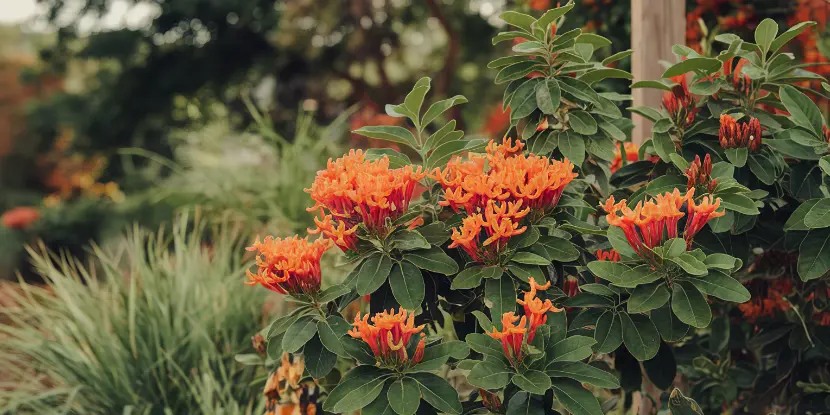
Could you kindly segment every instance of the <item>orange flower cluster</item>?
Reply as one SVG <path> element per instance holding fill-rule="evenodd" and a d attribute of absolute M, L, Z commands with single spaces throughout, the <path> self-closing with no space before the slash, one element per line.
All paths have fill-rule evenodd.
<path fill-rule="evenodd" d="M 453 158 L 443 170 L 435 169 L 429 176 L 440 183 L 445 193 L 441 205 L 450 207 L 458 213 L 462 207 L 468 215 L 482 212 L 491 201 L 503 201 L 522 202 L 523 206 L 530 208 L 541 217 L 556 206 L 565 188 L 578 175 L 573 171 L 575 166 L 566 159 L 563 161 L 551 160 L 545 157 L 520 154 L 525 144 L 518 140 L 514 142 L 506 137 L 501 145 L 491 141 L 486 149 L 487 154 L 483 156 L 471 154 L 468 160 L 457 157 Z"/>
<path fill-rule="evenodd" d="M 520 221 L 530 212 L 529 208 L 521 209 L 522 201 L 498 203 L 490 200 L 483 214 L 476 213 L 466 217 L 462 220 L 462 226 L 458 228 L 453 228 L 451 237 L 452 241 L 448 248 L 461 247 L 475 261 L 482 262 L 489 265 L 498 265 L 501 254 L 512 236 L 521 234 L 526 230 L 527 226 L 520 226 Z"/>
<path fill-rule="evenodd" d="M 710 154 L 706 154 L 702 163 L 699 156 L 696 156 L 694 161 L 690 165 L 690 167 L 683 172 L 687 178 L 687 190 L 699 187 L 704 188 L 709 193 L 713 193 L 717 183 L 717 179 L 711 179 L 712 166 Z"/>
<path fill-rule="evenodd" d="M 521 319 L 512 312 L 508 312 L 503 314 L 501 322 L 502 324 L 502 331 L 498 331 L 495 327 L 492 333 L 487 333 L 489 336 L 501 342 L 505 355 L 514 366 L 520 363 L 522 359 L 522 347 L 527 329 L 527 317 L 522 315 Z"/>
<path fill-rule="evenodd" d="M 752 294 L 751 300 L 745 303 L 739 305 L 739 309 L 750 323 L 754 323 L 757 319 L 767 317 L 773 317 L 779 312 L 784 312 L 790 309 L 792 305 L 784 298 L 792 293 L 792 282 L 788 279 L 778 279 L 771 281 L 759 278 L 753 280 L 748 283 L 748 289 Z"/>
<path fill-rule="evenodd" d="M 557 308 L 547 299 L 543 301 L 536 297 L 537 291 L 542 291 L 547 290 L 551 285 L 550 281 L 543 285 L 539 285 L 532 277 L 529 278 L 530 290 L 525 292 L 523 299 L 517 297 L 517 303 L 523 306 L 525 315 L 529 320 L 527 343 L 532 342 L 535 336 L 536 329 L 541 325 L 545 324 L 547 320 L 547 312 L 559 312 L 563 310 Z"/>
<path fill-rule="evenodd" d="M 680 128 L 688 128 L 694 121 L 697 114 L 700 110 L 694 97 L 689 90 L 686 77 L 682 75 L 671 79 L 679 84 L 672 88 L 672 92 L 666 92 L 663 97 L 662 102 L 674 125 Z"/>
<path fill-rule="evenodd" d="M 633 210 L 626 205 L 626 200 L 616 203 L 613 195 L 608 199 L 603 207 L 608 214 L 606 218 L 609 224 L 620 227 L 624 232 L 627 240 L 636 253 L 642 258 L 654 266 L 658 261 L 652 251 L 653 248 L 662 245 L 666 240 L 678 237 L 678 222 L 686 216 L 686 222 L 682 237 L 686 240 L 687 249 L 691 247 L 694 236 L 699 232 L 708 221 L 724 215 L 724 211 L 716 211 L 720 205 L 720 198 L 711 203 L 709 197 L 705 196 L 699 204 L 694 201 L 694 187 L 683 196 L 676 188 L 675 190 L 637 204 Z M 686 214 L 681 210 L 685 206 Z"/>
<path fill-rule="evenodd" d="M 610 167 L 612 173 L 623 167 L 623 157 L 622 153 L 625 153 L 625 158 L 626 164 L 640 160 L 638 156 L 639 148 L 635 143 L 629 142 L 624 143 L 619 143 L 616 147 L 614 153 L 614 159 Z"/>
<path fill-rule="evenodd" d="M 392 310 L 376 313 L 371 319 L 371 325 L 369 321 L 369 314 L 364 315 L 362 319 L 359 312 L 355 317 L 352 330 L 347 333 L 353 338 L 363 340 L 371 349 L 379 365 L 399 367 L 406 364 L 418 364 L 423 358 L 425 343 L 425 337 L 422 332 L 411 361 L 409 358 L 407 350 L 413 335 L 422 331 L 425 325 L 414 326 L 415 313 L 409 313 L 401 307 L 396 314 Z"/>
<path fill-rule="evenodd" d="M 751 152 L 756 152 L 760 151 L 762 142 L 761 138 L 763 129 L 758 118 L 750 118 L 749 122 L 738 123 L 734 118 L 727 114 L 720 115 L 720 123 L 719 140 L 721 147 L 725 149 L 740 148 L 746 148 Z"/>
<path fill-rule="evenodd" d="M 254 244 L 246 249 L 257 253 L 256 263 L 258 270 L 256 274 L 246 270 L 249 281 L 245 284 L 252 285 L 260 284 L 273 291 L 283 294 L 297 295 L 304 294 L 313 294 L 319 291 L 321 282 L 320 258 L 331 245 L 331 241 L 320 238 L 310 243 L 307 238 L 300 238 L 296 236 L 287 239 L 267 237 L 261 242 L 257 239 Z"/>
<path fill-rule="evenodd" d="M 607 251 L 597 250 L 596 253 L 597 260 L 604 261 L 615 262 L 619 262 L 621 259 L 620 255 L 615 249 L 611 249 Z"/>
<path fill-rule="evenodd" d="M 304 361 L 302 355 L 292 355 L 288 353 L 284 353 L 281 358 L 280 367 L 268 377 L 263 393 L 266 399 L 265 415 L 315 415 L 318 409 L 317 404 L 317 391 L 306 383 L 300 383 L 304 370 Z"/>
<path fill-rule="evenodd" d="M 386 220 L 394 221 L 406 213 L 418 182 L 425 177 L 420 168 L 414 170 L 411 166 L 395 169 L 389 169 L 389 159 L 385 157 L 375 160 L 367 160 L 362 150 L 352 151 L 335 161 L 329 160 L 327 168 L 318 173 L 310 189 L 305 189 L 316 203 L 308 211 L 320 210 L 320 218 L 315 218 L 316 229 L 309 233 L 321 233 L 334 241 L 343 251 L 356 250 L 358 224 L 362 223 L 376 236 L 385 237 L 388 232 Z"/>

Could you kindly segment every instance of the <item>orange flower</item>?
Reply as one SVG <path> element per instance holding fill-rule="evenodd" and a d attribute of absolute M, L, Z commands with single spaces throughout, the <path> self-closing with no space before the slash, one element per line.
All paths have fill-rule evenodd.
<path fill-rule="evenodd" d="M 352 151 L 335 161 L 329 160 L 327 168 L 319 172 L 310 189 L 305 189 L 316 203 L 309 211 L 319 210 L 321 218 L 315 221 L 318 227 L 309 233 L 322 233 L 335 241 L 338 246 L 345 251 L 355 250 L 357 225 L 362 223 L 376 236 L 383 238 L 392 230 L 387 227 L 387 220 L 394 221 L 406 213 L 418 183 L 425 175 L 419 166 L 416 170 L 411 166 L 395 169 L 389 169 L 389 159 L 385 156 L 376 160 L 367 160 L 362 150 Z"/>
<path fill-rule="evenodd" d="M 707 154 L 702 162 L 699 156 L 696 156 L 694 161 L 690 165 L 690 167 L 683 172 L 687 178 L 687 190 L 698 187 L 703 187 L 708 193 L 713 193 L 718 181 L 711 178 L 712 166 L 710 154 Z"/>
<path fill-rule="evenodd" d="M 723 113 L 720 117 L 720 124 L 719 139 L 721 147 L 725 149 L 738 148 L 746 148 L 751 152 L 757 152 L 761 150 L 761 138 L 763 130 L 759 120 L 751 117 L 749 122 L 739 123 L 732 117 Z"/>
<path fill-rule="evenodd" d="M 371 325 L 369 321 L 369 314 L 364 315 L 362 319 L 359 312 L 355 318 L 353 324 L 354 328 L 347 332 L 351 337 L 362 340 L 368 344 L 378 363 L 385 365 L 399 367 L 406 364 L 415 364 L 420 362 L 423 357 L 425 342 L 424 334 L 422 333 L 412 359 L 408 357 L 407 350 L 413 335 L 422 331 L 425 325 L 414 326 L 414 314 L 408 312 L 401 307 L 396 314 L 392 310 L 376 313 L 371 319 Z"/>
<path fill-rule="evenodd" d="M 9 209 L 0 216 L 0 222 L 6 227 L 12 229 L 24 229 L 30 226 L 40 218 L 40 213 L 38 209 L 33 207 L 22 206 Z"/>
<path fill-rule="evenodd" d="M 748 98 L 752 92 L 752 81 L 748 75 L 741 73 L 742 68 L 749 62 L 748 60 L 739 58 L 737 65 L 733 68 L 734 58 L 731 58 L 723 63 L 723 72 L 726 80 L 730 82 L 735 91 L 739 96 Z"/>
<path fill-rule="evenodd" d="M 596 253 L 597 260 L 603 261 L 618 262 L 621 260 L 620 254 L 614 249 L 611 249 L 607 251 L 597 250 Z"/>
<path fill-rule="evenodd" d="M 484 389 L 479 388 L 479 394 L 482 400 L 482 405 L 490 411 L 490 412 L 495 414 L 504 413 L 505 410 L 499 397 L 497 394 L 490 392 Z"/>
<path fill-rule="evenodd" d="M 513 312 L 503 313 L 502 320 L 502 331 L 500 332 L 494 327 L 492 333 L 486 333 L 491 337 L 501 342 L 505 355 L 514 366 L 520 363 L 522 359 L 522 345 L 524 341 L 524 336 L 527 331 L 527 320 L 526 315 L 520 318 Z M 518 320 L 518 326 L 516 323 Z"/>
<path fill-rule="evenodd" d="M 526 291 L 523 299 L 517 298 L 517 303 L 524 307 L 525 316 L 529 319 L 527 342 L 529 343 L 533 341 L 537 327 L 546 323 L 548 312 L 558 312 L 563 311 L 554 306 L 549 299 L 543 301 L 536 297 L 537 290 L 547 290 L 551 285 L 550 281 L 543 285 L 538 285 L 531 276 L 529 279 L 530 291 Z"/>
<path fill-rule="evenodd" d="M 616 147 L 614 153 L 614 159 L 610 167 L 612 173 L 623 167 L 623 157 L 621 153 L 624 152 L 626 164 L 631 162 L 635 162 L 639 160 L 638 154 L 639 148 L 635 143 L 629 142 L 619 143 Z"/>
<path fill-rule="evenodd" d="M 746 283 L 748 289 L 752 294 L 751 300 L 745 303 L 739 305 L 739 309 L 750 323 L 754 323 L 758 318 L 773 317 L 778 313 L 788 311 L 792 305 L 784 298 L 792 293 L 792 284 L 790 280 L 786 279 L 780 279 L 772 281 L 760 278 L 756 278 Z"/>
<path fill-rule="evenodd" d="M 523 201 L 513 202 L 506 202 L 499 204 L 490 200 L 483 215 L 479 213 L 463 218 L 461 227 L 453 228 L 451 238 L 453 242 L 448 246 L 452 248 L 461 247 L 474 261 L 483 262 L 488 265 L 498 265 L 500 261 L 500 256 L 512 236 L 522 234 L 528 227 L 519 225 L 520 220 L 530 212 L 529 208 L 521 209 Z"/>
<path fill-rule="evenodd" d="M 517 139 L 515 143 L 509 138 L 505 138 L 501 145 L 491 141 L 487 147 L 486 156 L 470 155 L 466 161 L 460 157 L 453 158 L 443 170 L 436 168 L 429 176 L 440 183 L 444 191 L 444 199 L 439 203 L 443 206 L 448 206 L 458 213 L 462 209 L 469 215 L 482 212 L 490 201 L 523 201 L 522 205 L 532 209 L 535 217 L 540 217 L 550 212 L 558 203 L 565 188 L 577 175 L 574 171 L 574 165 L 567 160 L 559 161 L 538 156 L 521 154 L 524 144 Z"/>
<path fill-rule="evenodd" d="M 671 92 L 666 92 L 663 97 L 663 104 L 675 126 L 682 128 L 688 128 L 694 122 L 696 115 L 700 110 L 696 105 L 696 100 L 689 90 L 687 81 L 684 75 L 674 80 L 679 84 L 673 87 Z"/>
<path fill-rule="evenodd" d="M 716 212 L 720 204 L 720 198 L 711 203 L 709 197 L 705 196 L 699 205 L 694 202 L 694 187 L 683 196 L 676 188 L 675 190 L 637 204 L 633 210 L 626 205 L 626 200 L 616 203 L 612 195 L 602 207 L 609 214 L 605 217 L 610 225 L 620 227 L 624 232 L 627 240 L 634 250 L 639 256 L 653 265 L 659 263 L 659 259 L 653 254 L 652 249 L 657 246 L 662 245 L 666 240 L 678 237 L 678 223 L 682 217 L 687 217 L 683 237 L 689 249 L 694 237 L 708 221 L 724 215 L 724 211 Z M 686 214 L 680 209 L 686 204 Z"/>
<path fill-rule="evenodd" d="M 320 257 L 331 245 L 331 241 L 321 238 L 309 243 L 308 237 L 302 239 L 296 236 L 287 239 L 267 237 L 261 242 L 257 239 L 254 244 L 246 249 L 257 253 L 256 263 L 258 270 L 256 274 L 246 271 L 249 280 L 246 284 L 253 285 L 259 284 L 273 291 L 283 294 L 297 295 L 302 294 L 313 294 L 319 291 L 321 280 Z"/>

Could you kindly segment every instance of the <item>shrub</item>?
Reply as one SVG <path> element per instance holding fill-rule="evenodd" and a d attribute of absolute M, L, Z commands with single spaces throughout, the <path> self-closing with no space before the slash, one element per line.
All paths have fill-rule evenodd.
<path fill-rule="evenodd" d="M 412 126 L 361 127 L 356 133 L 401 144 L 406 153 L 389 150 L 352 151 L 327 166 L 310 187 L 320 240 L 267 238 L 249 248 L 258 254 L 257 270 L 248 274 L 251 282 L 292 297 L 300 307 L 273 322 L 265 334 L 267 367 L 282 362 L 273 380 L 304 361 L 304 377 L 292 378 L 291 390 L 317 398 L 326 412 L 376 414 L 504 412 L 595 414 L 630 403 L 629 392 L 645 390 L 644 383 L 668 391 L 679 370 L 691 384 L 692 402 L 677 390 L 661 397 L 674 413 L 718 413 L 724 409 L 757 413 L 776 407 L 798 413 L 827 410 L 825 310 L 828 294 L 823 278 L 830 268 L 823 168 L 829 168 L 827 124 L 800 84 L 816 78 L 779 49 L 811 24 L 802 23 L 780 34 L 771 19 L 759 24 L 753 43 L 726 34 L 716 37 L 726 46 L 716 57 L 703 56 L 681 45 L 674 49 L 680 61 L 666 68 L 664 80 L 639 82 L 632 86 L 665 89 L 663 108 L 632 108 L 655 122 L 652 139 L 639 148 L 625 141 L 631 126 L 616 104 L 628 96 L 598 92 L 597 83 L 608 78 L 632 79 L 629 73 L 607 66 L 632 52 L 619 52 L 599 63 L 592 60 L 595 49 L 611 45 L 606 38 L 579 30 L 560 30 L 571 3 L 535 17 L 510 11 L 500 17 L 512 27 L 493 41 L 513 41 L 515 55 L 497 59 L 488 66 L 499 69 L 495 83 L 506 84 L 504 98 L 517 139 L 464 140 L 452 121 L 432 127 L 448 108 L 467 101 L 459 95 L 422 108 L 431 80 L 421 78 L 402 104 L 386 106 L 387 114 L 408 119 Z M 356 267 L 342 284 L 321 289 L 319 257 L 329 244 L 338 246 Z M 351 317 L 348 305 L 369 294 L 368 314 Z M 449 384 L 446 368 L 463 375 Z"/>
<path fill-rule="evenodd" d="M 210 228 L 198 224 L 189 228 L 187 218 L 183 216 L 170 232 L 151 233 L 137 227 L 113 249 L 94 248 L 94 258 L 101 267 L 86 267 L 78 260 L 68 256 L 30 250 L 33 264 L 46 283 L 44 287 L 22 284 L 21 293 L 12 299 L 16 306 L 5 308 L 3 314 L 10 324 L 1 326 L 0 347 L 4 387 L 0 389 L 2 412 L 27 413 L 50 413 L 60 411 L 80 413 L 253 413 L 257 405 L 257 394 L 247 386 L 255 378 L 255 368 L 243 366 L 234 361 L 234 355 L 250 345 L 250 333 L 258 329 L 264 295 L 244 290 L 239 278 L 245 266 L 238 230 L 228 224 Z"/>

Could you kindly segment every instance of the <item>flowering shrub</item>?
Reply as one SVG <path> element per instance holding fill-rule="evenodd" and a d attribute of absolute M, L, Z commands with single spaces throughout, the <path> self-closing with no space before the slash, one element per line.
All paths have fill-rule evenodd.
<path fill-rule="evenodd" d="M 292 297 L 299 306 L 264 330 L 263 364 L 273 367 L 287 353 L 304 358 L 305 386 L 317 410 L 335 413 L 439 413 L 506 412 L 601 414 L 647 382 L 659 389 L 669 389 L 679 369 L 692 382 L 691 394 L 710 410 L 725 402 L 737 408 L 758 404 L 738 396 L 738 387 L 751 392 L 770 372 L 765 346 L 781 346 L 779 339 L 789 336 L 787 364 L 795 365 L 814 357 L 802 353 L 819 340 L 828 293 L 820 279 L 830 268 L 830 216 L 825 204 L 822 169 L 830 167 L 824 121 L 805 94 L 789 84 L 809 75 L 778 49 L 807 25 L 779 34 L 771 21 L 760 24 L 754 44 L 721 34 L 726 49 L 715 59 L 681 46 L 674 48 L 683 59 L 666 70 L 665 80 L 638 82 L 633 86 L 665 89 L 663 108 L 632 108 L 655 121 L 653 138 L 639 148 L 626 142 L 631 126 L 617 105 L 629 97 L 596 90 L 597 84 L 607 78 L 632 79 L 629 73 L 608 66 L 632 52 L 617 53 L 599 63 L 592 59 L 596 49 L 611 46 L 606 38 L 579 30 L 562 31 L 563 16 L 574 7 L 573 2 L 535 17 L 510 11 L 500 16 L 512 28 L 494 37 L 494 43 L 516 40 L 512 54 L 487 65 L 498 70 L 495 83 L 505 85 L 504 104 L 509 107 L 512 136 L 492 140 L 464 139 L 455 122 L 437 123 L 446 110 L 467 100 L 459 96 L 436 102 L 422 110 L 431 80 L 421 78 L 402 104 L 386 106 L 387 115 L 408 119 L 409 125 L 364 126 L 354 133 L 396 143 L 402 152 L 386 148 L 350 152 L 321 170 L 309 189 L 321 239 L 267 239 L 249 248 L 259 254 L 251 282 Z M 342 284 L 320 288 L 319 257 L 331 242 L 343 250 L 354 269 Z M 769 254 L 796 249 L 801 238 L 797 270 L 803 292 L 768 280 L 791 278 L 793 267 L 772 260 Z M 665 399 L 675 413 L 701 413 L 701 406 L 676 391 Z M 742 354 L 728 352 L 730 346 L 752 350 L 754 360 L 734 363 Z M 790 312 L 799 318 L 763 326 L 763 319 Z M 784 379 L 794 387 L 804 378 L 790 372 Z M 457 374 L 449 383 L 446 368 Z M 614 396 L 601 406 L 598 397 Z"/>

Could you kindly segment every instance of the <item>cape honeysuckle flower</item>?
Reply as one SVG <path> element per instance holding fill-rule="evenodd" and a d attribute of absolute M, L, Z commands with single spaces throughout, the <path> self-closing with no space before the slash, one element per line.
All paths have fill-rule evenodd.
<path fill-rule="evenodd" d="M 555 307 L 549 299 L 543 301 L 536 297 L 537 290 L 543 291 L 548 289 L 552 283 L 548 282 L 543 285 L 538 285 L 531 276 L 529 279 L 530 291 L 524 292 L 524 299 L 517 298 L 517 303 L 523 306 L 525 314 L 529 321 L 527 340 L 528 344 L 533 341 L 537 327 L 546 323 L 548 312 L 560 312 L 562 310 Z"/>
<path fill-rule="evenodd" d="M 790 280 L 786 279 L 769 280 L 761 278 L 756 278 L 745 284 L 752 295 L 750 301 L 743 303 L 738 306 L 744 317 L 751 323 L 755 323 L 757 319 L 767 317 L 774 317 L 777 313 L 788 311 L 791 307 L 791 303 L 784 298 L 792 293 L 792 284 Z"/>
<path fill-rule="evenodd" d="M 303 356 L 284 353 L 281 359 L 279 368 L 268 376 L 263 393 L 266 399 L 266 415 L 288 414 L 309 415 L 315 415 L 317 411 L 317 392 L 310 383 L 300 383 L 304 369 Z"/>
<path fill-rule="evenodd" d="M 609 251 L 597 250 L 596 255 L 597 260 L 603 261 L 618 262 L 621 260 L 620 254 L 614 249 L 607 250 Z"/>
<path fill-rule="evenodd" d="M 674 125 L 680 128 L 688 128 L 694 122 L 696 115 L 700 110 L 694 97 L 689 90 L 687 81 L 685 76 L 680 76 L 679 79 L 672 78 L 679 84 L 672 88 L 672 92 L 666 92 L 663 97 L 662 102 Z"/>
<path fill-rule="evenodd" d="M 823 137 L 828 144 L 830 144 L 830 128 L 827 127 L 829 126 L 824 125 L 823 127 L 822 125 Z"/>
<path fill-rule="evenodd" d="M 453 228 L 451 237 L 452 241 L 448 248 L 461 247 L 475 261 L 484 263 L 488 265 L 498 265 L 502 253 L 507 246 L 510 238 L 523 233 L 528 226 L 520 226 L 520 220 L 530 212 L 529 208 L 522 209 L 522 201 L 498 203 L 490 200 L 483 214 L 477 213 L 463 218 L 461 227 Z"/>
<path fill-rule="evenodd" d="M 322 233 L 327 237 L 333 239 L 338 246 L 345 251 L 354 250 L 356 242 L 355 232 L 359 224 L 364 224 L 373 235 L 383 238 L 392 230 L 387 227 L 387 220 L 394 221 L 406 213 L 418 183 L 425 175 L 419 166 L 416 170 L 411 166 L 394 169 L 389 168 L 389 159 L 385 156 L 376 160 L 367 160 L 362 150 L 352 150 L 347 154 L 335 161 L 329 160 L 326 169 L 318 173 L 310 189 L 305 189 L 316 203 L 308 211 L 319 210 L 321 218 L 314 221 L 318 228 L 309 233 Z"/>
<path fill-rule="evenodd" d="M 721 147 L 725 149 L 742 148 L 746 148 L 752 153 L 760 151 L 762 142 L 761 138 L 763 129 L 758 118 L 750 118 L 749 122 L 738 123 L 734 118 L 727 114 L 720 115 L 720 123 L 719 140 Z"/>
<path fill-rule="evenodd" d="M 503 313 L 502 320 L 502 331 L 500 332 L 494 327 L 492 333 L 486 333 L 491 337 L 501 342 L 505 355 L 512 365 L 517 366 L 522 360 L 522 347 L 527 329 L 527 316 L 517 317 L 514 312 Z"/>
<path fill-rule="evenodd" d="M 503 408 L 502 403 L 500 399 L 497 394 L 488 391 L 484 389 L 479 388 L 479 394 L 482 400 L 482 405 L 490 411 L 490 412 L 495 414 L 504 413 L 505 409 Z"/>
<path fill-rule="evenodd" d="M 320 290 L 321 278 L 320 258 L 331 245 L 331 240 L 320 238 L 312 242 L 295 235 L 294 237 L 282 239 L 268 236 L 261 243 L 258 238 L 251 247 L 245 249 L 256 252 L 256 264 L 258 269 L 256 274 L 246 270 L 249 281 L 245 284 L 254 285 L 259 284 L 273 291 L 294 296 L 304 294 L 315 294 Z"/>
<path fill-rule="evenodd" d="M 678 189 L 639 203 L 632 211 L 626 204 L 626 200 L 616 203 L 612 195 L 602 207 L 609 214 L 605 217 L 610 225 L 620 227 L 625 234 L 627 240 L 635 252 L 642 258 L 654 266 L 658 261 L 651 249 L 663 244 L 666 240 L 679 237 L 678 230 L 678 222 L 685 216 L 686 222 L 682 237 L 686 242 L 688 250 L 691 246 L 694 237 L 708 221 L 724 215 L 723 211 L 716 211 L 720 205 L 720 199 L 716 199 L 714 203 L 710 202 L 709 196 L 705 196 L 699 204 L 694 201 L 694 187 L 681 196 Z M 685 204 L 686 214 L 681 210 Z"/>
<path fill-rule="evenodd" d="M 545 157 L 521 154 L 524 144 L 518 140 L 514 142 L 506 137 L 500 145 L 492 141 L 487 145 L 485 156 L 471 155 L 465 160 L 460 157 L 454 157 L 443 170 L 436 168 L 429 176 L 440 183 L 444 191 L 444 198 L 438 204 L 450 207 L 456 212 L 463 210 L 469 215 L 483 212 L 490 201 L 522 202 L 523 206 L 531 208 L 534 217 L 542 217 L 557 205 L 565 188 L 578 174 L 573 171 L 575 166 L 566 159 L 563 161 L 551 160 Z"/>
<path fill-rule="evenodd" d="M 748 60 L 739 58 L 738 64 L 733 68 L 733 62 L 735 58 L 731 58 L 723 63 L 723 71 L 727 81 L 730 82 L 736 93 L 744 97 L 749 97 L 752 92 L 752 81 L 748 75 L 741 73 L 742 68 L 749 62 Z"/>
<path fill-rule="evenodd" d="M 623 167 L 623 157 L 621 153 L 624 152 L 626 164 L 629 163 L 639 161 L 638 153 L 640 148 L 635 143 L 629 142 L 624 143 L 618 143 L 614 151 L 614 159 L 610 167 L 611 172 L 613 173 Z M 620 151 L 622 146 L 622 152 Z"/>
<path fill-rule="evenodd" d="M 683 172 L 687 178 L 687 190 L 694 188 L 701 187 L 705 189 L 709 193 L 713 193 L 718 181 L 711 178 L 712 166 L 711 157 L 707 153 L 702 163 L 699 156 L 696 156 L 694 161 L 690 165 L 690 167 Z"/>
<path fill-rule="evenodd" d="M 376 313 L 371 319 L 371 325 L 369 321 L 369 314 L 364 315 L 362 319 L 359 312 L 355 317 L 352 329 L 348 333 L 351 337 L 362 340 L 368 344 L 379 365 L 391 366 L 399 368 L 409 364 L 417 364 L 422 360 L 425 346 L 425 338 L 422 332 L 411 360 L 407 353 L 407 348 L 413 335 L 422 331 L 426 325 L 414 326 L 414 313 L 409 313 L 401 307 L 396 314 L 392 310 Z"/>
<path fill-rule="evenodd" d="M 568 276 L 564 279 L 562 288 L 564 293 L 569 297 L 573 297 L 577 295 L 580 291 L 579 282 L 577 278 L 573 276 Z"/>

